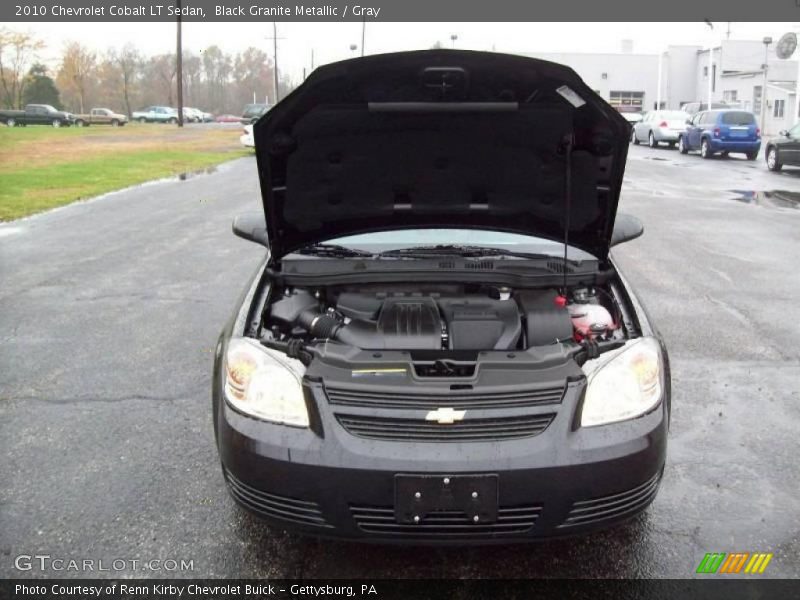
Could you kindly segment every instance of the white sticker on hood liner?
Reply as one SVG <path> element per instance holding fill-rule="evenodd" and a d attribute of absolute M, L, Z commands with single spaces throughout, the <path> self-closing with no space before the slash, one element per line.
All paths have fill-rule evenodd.
<path fill-rule="evenodd" d="M 578 108 L 582 106 L 586 103 L 578 94 L 569 87 L 567 85 L 563 85 L 556 90 L 561 96 L 569 102 L 575 107 Z"/>

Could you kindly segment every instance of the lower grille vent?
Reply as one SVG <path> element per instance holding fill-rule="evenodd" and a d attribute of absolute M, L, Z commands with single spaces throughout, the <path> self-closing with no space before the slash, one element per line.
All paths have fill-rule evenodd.
<path fill-rule="evenodd" d="M 393 508 L 384 507 L 350 506 L 351 513 L 358 528 L 365 533 L 386 536 L 405 536 L 420 539 L 436 539 L 466 537 L 500 537 L 527 533 L 532 529 L 541 512 L 541 506 L 506 507 L 499 507 L 497 521 L 493 523 L 474 524 L 463 511 L 439 511 L 429 514 L 420 524 L 406 524 L 396 522 Z"/>
<path fill-rule="evenodd" d="M 579 526 L 623 517 L 643 510 L 655 498 L 662 474 L 659 472 L 646 482 L 628 491 L 589 500 L 575 502 L 570 512 L 564 522 L 558 527 L 565 528 Z"/>
<path fill-rule="evenodd" d="M 238 501 L 252 510 L 267 517 L 301 524 L 322 527 L 332 527 L 325 520 L 317 503 L 273 494 L 258 490 L 240 481 L 226 469 L 224 473 L 230 492 Z"/>

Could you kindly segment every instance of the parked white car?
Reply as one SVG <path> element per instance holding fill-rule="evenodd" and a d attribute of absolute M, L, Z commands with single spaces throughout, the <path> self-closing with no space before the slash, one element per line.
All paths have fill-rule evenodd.
<path fill-rule="evenodd" d="M 183 107 L 183 119 L 185 123 L 197 123 L 202 122 L 202 113 L 193 108 L 187 107 Z"/>
<path fill-rule="evenodd" d="M 212 122 L 213 120 L 213 115 L 193 107 L 184 107 L 184 120 L 187 122 L 193 122 L 197 123 Z"/>
<path fill-rule="evenodd" d="M 250 148 L 254 148 L 255 146 L 253 131 L 253 124 L 249 124 L 244 127 L 244 132 L 240 137 L 240 141 L 243 146 Z"/>

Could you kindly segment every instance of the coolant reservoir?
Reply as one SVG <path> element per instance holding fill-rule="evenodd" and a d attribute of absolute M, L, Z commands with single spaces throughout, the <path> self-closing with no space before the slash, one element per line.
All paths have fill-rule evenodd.
<path fill-rule="evenodd" d="M 591 338 L 603 334 L 615 326 L 612 316 L 605 307 L 599 304 L 583 303 L 570 303 L 567 306 L 575 331 L 582 337 L 587 337 Z"/>

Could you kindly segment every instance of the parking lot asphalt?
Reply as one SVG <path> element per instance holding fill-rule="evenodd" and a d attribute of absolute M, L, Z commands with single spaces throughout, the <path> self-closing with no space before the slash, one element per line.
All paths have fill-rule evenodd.
<path fill-rule="evenodd" d="M 667 466 L 661 492 L 648 512 L 624 527 L 589 536 L 514 547 L 407 549 L 304 539 L 271 529 L 238 511 L 226 492 L 213 439 L 210 400 L 212 354 L 217 335 L 261 256 L 260 248 L 229 233 L 233 215 L 261 208 L 254 160 L 248 157 L 222 166 L 213 173 L 150 184 L 0 226 L 0 576 L 387 577 L 691 577 L 705 552 L 774 552 L 765 576 L 800 577 L 800 474 L 797 437 L 800 420 L 800 276 L 800 207 L 790 193 L 800 194 L 800 170 L 770 174 L 763 163 L 734 158 L 706 160 L 672 150 L 631 147 L 621 210 L 642 218 L 645 236 L 616 250 L 617 259 L 667 340 L 673 366 L 673 414 Z M 17 571 L 13 562 L 19 554 L 46 554 L 53 558 L 127 561 L 120 572 Z M 140 562 L 154 559 L 192 560 L 193 571 L 146 570 Z"/>

